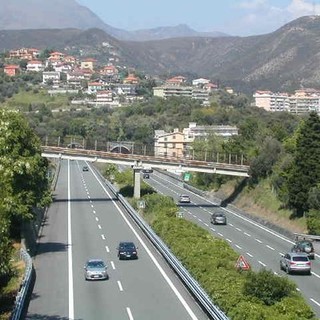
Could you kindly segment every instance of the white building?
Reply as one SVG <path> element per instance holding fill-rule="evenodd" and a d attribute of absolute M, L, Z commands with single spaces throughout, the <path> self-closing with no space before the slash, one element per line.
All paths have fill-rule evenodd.
<path fill-rule="evenodd" d="M 320 114 L 320 92 L 313 89 L 301 89 L 296 91 L 292 96 L 287 93 L 274 93 L 270 91 L 257 91 L 253 96 L 255 100 L 255 106 L 262 108 L 268 111 L 276 112 L 277 111 L 284 111 L 297 114 L 305 114 L 314 111 Z"/>
<path fill-rule="evenodd" d="M 43 74 L 43 82 L 45 85 L 48 81 L 52 81 L 54 85 L 55 84 L 59 84 L 60 82 L 60 72 L 54 71 L 44 71 Z"/>
<path fill-rule="evenodd" d="M 210 80 L 202 78 L 198 78 L 200 79 L 195 79 L 192 81 L 192 85 L 195 86 L 202 86 L 206 84 L 209 84 L 210 82 Z"/>
<path fill-rule="evenodd" d="M 38 60 L 30 60 L 32 61 L 28 61 L 27 66 L 27 71 L 34 72 L 40 72 L 44 70 L 44 63 L 43 65 L 42 61 Z"/>

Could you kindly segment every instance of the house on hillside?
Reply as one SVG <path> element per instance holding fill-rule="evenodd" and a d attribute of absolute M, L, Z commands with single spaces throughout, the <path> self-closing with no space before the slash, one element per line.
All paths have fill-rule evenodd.
<path fill-rule="evenodd" d="M 64 59 L 65 55 L 64 53 L 59 52 L 55 51 L 55 52 L 50 53 L 50 55 L 48 59 L 49 60 L 55 61 L 59 60 L 57 61 L 62 61 Z"/>
<path fill-rule="evenodd" d="M 139 82 L 139 78 L 132 74 L 129 74 L 125 79 L 124 77 L 123 83 L 126 84 L 138 84 Z"/>
<path fill-rule="evenodd" d="M 155 130 L 154 143 L 154 150 L 155 156 L 181 158 L 183 157 L 184 149 L 184 136 L 182 132 L 179 132 L 179 129 L 174 129 L 174 131 L 172 132 L 166 132 L 163 130 Z"/>
<path fill-rule="evenodd" d="M 39 72 L 43 71 L 45 67 L 43 63 L 41 62 L 43 61 L 37 60 L 30 60 L 32 61 L 28 61 L 26 68 L 27 68 L 27 71 L 34 72 Z"/>
<path fill-rule="evenodd" d="M 165 85 L 172 86 L 181 86 L 181 85 L 186 83 L 186 78 L 182 76 L 176 76 L 172 78 L 166 80 Z"/>
<path fill-rule="evenodd" d="M 83 69 L 90 69 L 92 71 L 94 70 L 96 66 L 97 60 L 92 58 L 87 58 L 81 61 L 81 65 L 80 68 Z"/>
<path fill-rule="evenodd" d="M 97 104 L 105 104 L 109 103 L 113 101 L 113 94 L 111 90 L 101 90 L 96 92 L 96 100 Z"/>
<path fill-rule="evenodd" d="M 14 76 L 20 73 L 21 71 L 20 67 L 18 66 L 20 65 L 15 65 L 11 64 L 9 65 L 5 65 L 4 68 L 4 73 L 5 73 L 10 76 Z"/>
<path fill-rule="evenodd" d="M 60 82 L 60 72 L 54 71 L 44 71 L 42 75 L 43 80 L 43 84 L 47 84 L 52 81 L 53 85 L 58 85 Z"/>
<path fill-rule="evenodd" d="M 40 50 L 33 48 L 19 48 L 21 49 L 14 50 L 10 50 L 9 53 L 9 57 L 12 59 L 27 60 L 31 60 L 36 59 L 39 55 Z"/>
<path fill-rule="evenodd" d="M 89 82 L 88 85 L 88 91 L 87 89 L 88 94 L 94 94 L 105 89 L 105 84 L 98 82 Z"/>

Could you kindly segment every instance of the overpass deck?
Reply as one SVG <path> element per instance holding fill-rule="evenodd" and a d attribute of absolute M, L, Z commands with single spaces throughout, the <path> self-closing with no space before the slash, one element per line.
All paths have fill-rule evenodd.
<path fill-rule="evenodd" d="M 100 162 L 117 164 L 128 165 L 136 169 L 151 168 L 167 170 L 179 170 L 182 172 L 199 172 L 220 174 L 227 175 L 248 177 L 250 167 L 247 165 L 231 163 L 211 162 L 200 160 L 169 157 L 160 157 L 144 155 L 118 153 L 102 151 L 82 149 L 47 146 L 42 146 L 42 156 L 49 158 L 58 158 L 65 159 L 82 160 L 90 162 Z"/>

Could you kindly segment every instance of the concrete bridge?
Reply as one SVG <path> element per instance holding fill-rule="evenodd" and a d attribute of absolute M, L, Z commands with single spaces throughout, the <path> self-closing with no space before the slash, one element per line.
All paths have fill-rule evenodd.
<path fill-rule="evenodd" d="M 249 171 L 250 167 L 246 165 L 228 162 L 213 162 L 202 160 L 180 158 L 168 157 L 158 157 L 141 154 L 126 153 L 129 151 L 121 153 L 119 152 L 93 150 L 83 149 L 81 145 L 74 145 L 66 147 L 47 146 L 42 146 L 42 157 L 78 160 L 93 162 L 99 162 L 130 166 L 134 172 L 134 196 L 139 199 L 140 195 L 140 171 L 144 169 L 152 169 L 173 170 L 181 172 L 199 172 L 237 176 L 249 177 Z M 115 150 L 119 151 L 118 147 L 112 149 Z M 224 157 L 227 159 L 232 159 L 232 157 Z"/>

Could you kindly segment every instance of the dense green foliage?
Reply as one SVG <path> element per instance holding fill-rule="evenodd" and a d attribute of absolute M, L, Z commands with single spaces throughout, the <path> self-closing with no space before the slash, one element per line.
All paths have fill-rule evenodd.
<path fill-rule="evenodd" d="M 0 277 L 7 274 L 10 269 L 10 256 L 12 248 L 10 244 L 12 237 L 19 237 L 20 227 L 21 221 L 33 219 L 33 208 L 38 207 L 42 207 L 48 204 L 50 200 L 47 175 L 48 162 L 45 158 L 41 157 L 40 141 L 21 114 L 17 112 L 9 112 L 4 110 L 0 110 L 0 170 L 1 184 L 0 207 Z"/>

